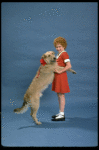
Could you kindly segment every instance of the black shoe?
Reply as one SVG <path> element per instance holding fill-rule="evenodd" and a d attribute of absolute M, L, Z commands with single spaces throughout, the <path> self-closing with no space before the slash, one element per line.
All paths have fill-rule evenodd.
<path fill-rule="evenodd" d="M 57 115 L 53 115 L 52 118 L 54 118 L 58 116 L 60 114 L 55 114 Z"/>
<path fill-rule="evenodd" d="M 65 121 L 65 115 L 61 115 L 61 117 L 58 116 L 52 119 L 52 121 Z"/>

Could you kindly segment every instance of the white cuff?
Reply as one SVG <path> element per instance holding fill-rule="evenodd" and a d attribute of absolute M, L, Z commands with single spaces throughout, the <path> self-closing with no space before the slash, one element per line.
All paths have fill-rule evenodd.
<path fill-rule="evenodd" d="M 64 62 L 65 63 L 70 61 L 70 59 L 65 59 Z"/>

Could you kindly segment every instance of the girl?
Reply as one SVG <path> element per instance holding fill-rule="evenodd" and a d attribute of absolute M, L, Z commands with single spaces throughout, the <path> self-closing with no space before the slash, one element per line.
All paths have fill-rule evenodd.
<path fill-rule="evenodd" d="M 71 64 L 70 61 L 69 56 L 65 50 L 67 46 L 67 44 L 66 40 L 62 37 L 57 37 L 59 38 L 54 39 L 54 43 L 53 43 L 55 47 L 58 52 L 58 55 L 56 56 L 56 60 L 59 66 L 61 66 L 65 68 L 61 71 L 57 71 L 55 68 L 55 77 L 52 84 L 52 91 L 55 91 L 57 93 L 59 105 L 59 114 L 52 116 L 53 120 L 52 118 L 52 121 L 64 121 L 65 119 L 64 111 L 65 105 L 65 93 L 71 92 L 70 91 L 68 83 L 68 80 L 66 71 L 70 68 L 71 68 Z"/>

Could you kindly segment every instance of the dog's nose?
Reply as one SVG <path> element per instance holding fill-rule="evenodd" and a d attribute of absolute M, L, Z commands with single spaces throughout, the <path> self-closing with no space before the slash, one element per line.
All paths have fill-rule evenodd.
<path fill-rule="evenodd" d="M 56 57 L 54 57 L 54 60 L 56 60 Z"/>

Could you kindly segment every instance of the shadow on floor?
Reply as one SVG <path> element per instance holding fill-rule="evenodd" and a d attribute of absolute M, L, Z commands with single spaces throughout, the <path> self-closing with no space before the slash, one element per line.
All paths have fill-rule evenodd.
<path fill-rule="evenodd" d="M 41 125 L 37 125 L 35 124 L 32 126 L 25 126 L 18 128 L 18 130 L 26 128 L 48 128 L 46 129 L 55 128 L 81 128 L 86 130 L 97 131 L 97 125 L 98 127 L 97 121 L 97 117 L 87 118 L 82 118 L 77 117 L 73 118 L 66 118 L 66 119 L 65 121 L 61 121 L 53 122 L 54 121 L 48 122 L 42 122 L 42 123 Z"/>

